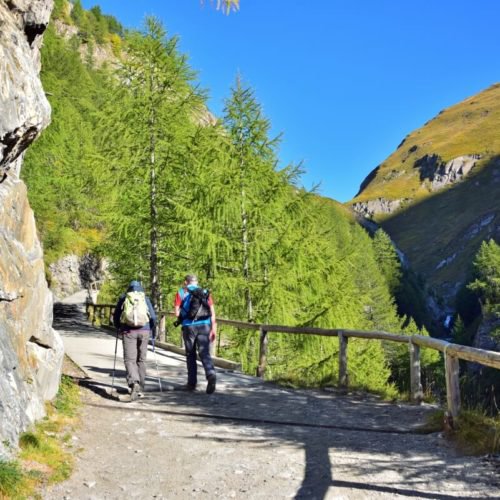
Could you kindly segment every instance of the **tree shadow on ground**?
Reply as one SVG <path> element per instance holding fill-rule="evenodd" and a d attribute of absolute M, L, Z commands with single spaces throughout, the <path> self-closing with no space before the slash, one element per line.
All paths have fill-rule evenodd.
<path fill-rule="evenodd" d="M 67 333 L 74 332 L 74 336 L 90 335 L 101 338 L 108 338 L 109 334 L 93 326 L 87 321 L 83 306 L 78 304 L 73 304 L 55 303 L 53 311 L 54 317 L 53 324 L 53 328 L 59 331 L 64 331 Z"/>
<path fill-rule="evenodd" d="M 262 447 L 266 446 L 270 439 L 302 447 L 305 453 L 305 464 L 302 483 L 294 498 L 324 498 L 331 489 L 339 494 L 347 489 L 358 490 L 360 494 L 381 493 L 413 497 L 443 499 L 458 498 L 477 498 L 477 492 L 470 496 L 464 493 L 472 486 L 481 488 L 481 471 L 469 465 L 477 464 L 476 460 L 456 456 L 440 444 L 439 437 L 420 434 L 412 420 L 419 421 L 427 411 L 407 405 L 391 405 L 372 397 L 341 396 L 320 391 L 289 390 L 268 382 L 240 386 L 238 381 L 247 377 L 234 374 L 233 380 L 223 382 L 214 395 L 207 395 L 202 391 L 191 393 L 179 391 L 180 385 L 161 377 L 165 387 L 170 387 L 162 392 L 147 392 L 143 399 L 128 405 L 118 403 L 113 407 L 118 411 L 140 410 L 144 412 L 207 420 L 207 427 L 214 431 L 214 437 L 193 436 L 192 440 L 206 439 L 217 442 L 224 438 L 217 436 L 217 425 L 228 425 L 252 429 L 251 433 L 262 437 Z M 346 452 L 358 455 L 355 464 L 350 460 L 342 460 L 336 457 L 336 452 Z M 100 382 L 87 386 L 102 396 L 107 390 Z M 398 471 L 388 479 L 381 476 L 392 470 Z M 421 416 L 404 418 L 408 410 Z M 451 483 L 463 485 L 454 491 Z M 491 489 L 500 485 L 490 484 Z M 482 490 L 485 496 L 490 493 Z"/>

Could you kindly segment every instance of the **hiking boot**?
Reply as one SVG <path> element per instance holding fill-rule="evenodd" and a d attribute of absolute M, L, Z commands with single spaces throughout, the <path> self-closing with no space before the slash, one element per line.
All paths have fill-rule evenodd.
<path fill-rule="evenodd" d="M 211 394 L 215 391 L 216 387 L 216 375 L 214 374 L 210 374 L 207 379 L 208 383 L 207 382 L 206 392 L 207 394 Z"/>
<path fill-rule="evenodd" d="M 141 392 L 141 388 L 139 383 L 134 383 L 132 387 L 132 389 L 130 399 L 131 401 L 135 401 L 139 396 Z"/>
<path fill-rule="evenodd" d="M 182 386 L 182 390 L 189 392 L 193 392 L 196 391 L 196 385 L 190 384 L 189 383 Z"/>

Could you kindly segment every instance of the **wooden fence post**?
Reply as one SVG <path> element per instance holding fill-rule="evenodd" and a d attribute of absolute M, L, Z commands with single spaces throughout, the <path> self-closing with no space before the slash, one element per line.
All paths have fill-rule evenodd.
<path fill-rule="evenodd" d="M 108 326 L 112 326 L 113 324 L 113 307 L 111 306 L 109 306 L 108 311 Z"/>
<path fill-rule="evenodd" d="M 347 390 L 348 384 L 347 354 L 348 338 L 341 332 L 338 333 L 339 343 L 339 387 L 342 389 Z"/>
<path fill-rule="evenodd" d="M 410 374 L 411 400 L 416 403 L 419 404 L 423 401 L 423 391 L 421 381 L 420 347 L 412 342 L 411 343 L 411 339 L 409 343 L 410 363 Z"/>
<path fill-rule="evenodd" d="M 448 354 L 446 348 L 444 349 L 445 365 L 447 400 L 447 405 L 449 413 L 455 418 L 458 416 L 460 409 L 460 397 L 459 374 L 459 359 Z"/>
<path fill-rule="evenodd" d="M 219 356 L 220 356 L 221 340 L 221 333 L 220 329 L 217 333 L 217 342 L 216 355 Z"/>
<path fill-rule="evenodd" d="M 257 369 L 257 377 L 264 378 L 266 368 L 267 356 L 267 347 L 268 343 L 267 332 L 261 328 L 259 329 L 260 339 L 259 362 Z"/>

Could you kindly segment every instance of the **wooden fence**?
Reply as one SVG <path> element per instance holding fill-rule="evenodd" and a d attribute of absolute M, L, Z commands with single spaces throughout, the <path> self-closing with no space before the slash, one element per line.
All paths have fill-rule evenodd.
<path fill-rule="evenodd" d="M 243 322 L 218 318 L 218 323 L 230 326 L 239 329 L 249 329 L 258 332 L 260 343 L 257 376 L 263 378 L 266 370 L 268 337 L 268 333 L 277 333 L 311 335 L 338 337 L 339 341 L 339 386 L 346 389 L 348 385 L 348 339 L 353 338 L 372 339 L 403 343 L 408 344 L 410 359 L 410 377 L 411 399 L 417 403 L 422 402 L 423 394 L 421 380 L 420 351 L 421 346 L 442 352 L 444 356 L 446 384 L 447 404 L 449 413 L 455 418 L 460 412 L 459 359 L 474 362 L 493 368 L 500 369 L 500 353 L 456 344 L 430 337 L 415 335 L 409 336 L 377 331 L 368 331 L 337 329 L 326 329 L 307 327 L 294 327 Z M 111 325 L 114 305 L 104 304 L 87 304 L 87 313 L 94 325 L 96 321 Z M 174 316 L 173 312 L 162 312 L 160 314 L 160 338 L 164 338 L 165 332 L 166 316 Z"/>

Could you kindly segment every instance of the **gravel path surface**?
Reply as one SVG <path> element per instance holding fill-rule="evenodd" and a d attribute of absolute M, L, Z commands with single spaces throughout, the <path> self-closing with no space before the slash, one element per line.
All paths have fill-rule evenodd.
<path fill-rule="evenodd" d="M 457 455 L 440 434 L 419 435 L 416 430 L 433 407 L 386 403 L 371 395 L 341 395 L 334 391 L 290 390 L 241 374 L 218 371 L 217 392 L 212 395 L 205 394 L 203 385 L 195 394 L 179 390 L 186 378 L 183 358 L 165 351 L 157 351 L 158 371 L 151 355 L 148 390 L 143 398 L 134 402 L 119 401 L 110 396 L 111 372 L 115 342 L 112 336 L 88 327 L 70 308 L 59 312 L 61 317 L 56 324 L 66 344 L 79 352 L 68 352 L 73 359 L 80 357 L 87 361 L 80 374 L 83 400 L 82 424 L 73 439 L 76 455 L 76 469 L 70 479 L 44 492 L 43 499 L 199 498 L 305 498 L 309 499 L 412 498 L 446 499 L 451 498 L 500 498 L 500 471 L 498 463 L 475 457 Z M 118 355 L 118 380 L 122 383 L 122 358 Z M 161 379 L 163 392 L 158 391 L 157 372 Z"/>

